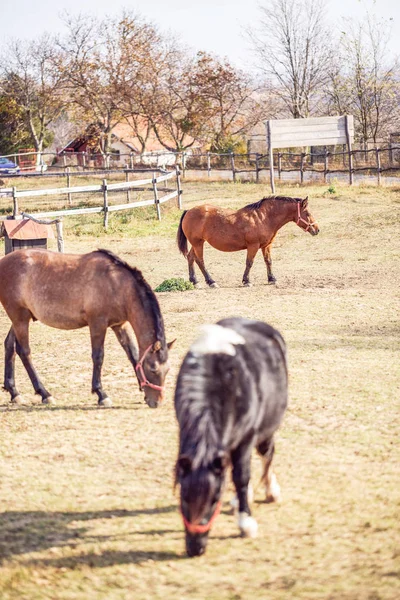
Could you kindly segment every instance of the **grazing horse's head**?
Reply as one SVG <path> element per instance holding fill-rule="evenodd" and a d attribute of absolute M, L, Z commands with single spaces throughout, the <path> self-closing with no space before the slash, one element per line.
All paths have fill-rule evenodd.
<path fill-rule="evenodd" d="M 214 521 L 220 512 L 221 496 L 228 459 L 226 453 L 219 451 L 208 464 L 194 467 L 193 459 L 186 455 L 181 455 L 178 459 L 176 467 L 176 481 L 180 484 L 181 510 L 185 528 L 185 538 L 187 555 L 191 557 L 203 554 L 206 550 L 208 535 Z"/>
<path fill-rule="evenodd" d="M 144 391 L 146 402 L 150 408 L 156 408 L 160 405 L 164 398 L 164 384 L 165 378 L 169 370 L 168 354 L 167 350 L 171 348 L 175 341 L 169 342 L 163 349 L 161 341 L 157 340 L 145 350 L 136 366 L 136 371 L 141 390 Z"/>
<path fill-rule="evenodd" d="M 295 220 L 297 225 L 304 230 L 309 232 L 312 236 L 319 234 L 319 228 L 317 223 L 312 216 L 308 208 L 308 196 L 304 199 L 297 201 L 296 215 Z"/>

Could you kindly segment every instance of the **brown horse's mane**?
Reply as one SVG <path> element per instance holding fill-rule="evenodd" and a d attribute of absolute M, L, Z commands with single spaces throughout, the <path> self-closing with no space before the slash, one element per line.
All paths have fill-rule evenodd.
<path fill-rule="evenodd" d="M 135 267 L 133 267 L 113 253 L 112 251 L 105 249 L 99 249 L 95 251 L 104 255 L 108 258 L 115 264 L 129 271 L 134 279 L 138 293 L 144 305 L 146 300 L 149 305 L 154 318 L 156 339 L 162 343 L 162 349 L 166 348 L 164 325 L 162 316 L 158 301 L 152 289 L 143 276 L 141 271 Z"/>
<path fill-rule="evenodd" d="M 265 202 L 270 201 L 279 201 L 295 203 L 300 202 L 303 200 L 301 198 L 297 198 L 281 196 L 268 196 L 270 197 L 265 197 L 258 201 L 254 203 L 249 204 L 244 207 L 245 208 L 253 210 L 256 210 L 261 208 Z"/>

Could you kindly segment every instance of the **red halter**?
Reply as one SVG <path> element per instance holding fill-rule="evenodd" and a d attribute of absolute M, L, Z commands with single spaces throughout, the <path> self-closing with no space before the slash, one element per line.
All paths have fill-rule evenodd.
<path fill-rule="evenodd" d="M 152 347 L 152 343 L 144 352 L 141 358 L 136 366 L 136 371 L 139 375 L 140 384 L 141 388 L 148 387 L 159 391 L 163 391 L 165 387 L 153 384 L 148 380 L 144 372 L 143 366 L 143 362 L 147 354 Z"/>
<path fill-rule="evenodd" d="M 187 520 L 183 514 L 182 505 L 181 506 L 181 512 L 184 524 L 186 528 L 190 533 L 194 534 L 198 534 L 207 533 L 211 528 L 214 522 L 220 513 L 222 503 L 219 500 L 213 514 L 208 522 L 204 525 L 194 524 Z"/>
<path fill-rule="evenodd" d="M 301 207 L 300 209 L 301 202 L 297 202 L 298 214 L 297 218 L 296 225 L 299 225 L 299 221 L 300 222 L 306 223 L 307 227 L 305 230 L 306 233 L 314 224 L 315 226 L 315 222 L 307 221 L 301 217 Z"/>

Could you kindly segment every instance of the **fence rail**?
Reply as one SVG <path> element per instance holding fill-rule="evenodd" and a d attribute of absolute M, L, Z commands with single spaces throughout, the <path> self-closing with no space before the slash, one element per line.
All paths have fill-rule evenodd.
<path fill-rule="evenodd" d="M 1 196 L 11 197 L 13 205 L 13 218 L 19 218 L 21 213 L 19 203 L 20 199 L 54 196 L 67 195 L 69 203 L 74 194 L 95 194 L 101 193 L 103 197 L 103 204 L 99 206 L 79 208 L 67 208 L 34 212 L 29 212 L 30 216 L 37 219 L 98 213 L 104 213 L 104 226 L 107 227 L 108 221 L 108 213 L 146 206 L 155 205 L 158 219 L 162 219 L 159 205 L 177 197 L 178 208 L 182 208 L 181 196 L 182 192 L 180 180 L 180 171 L 177 166 L 174 171 L 167 173 L 163 172 L 158 177 L 156 172 L 151 172 L 153 177 L 119 183 L 109 183 L 104 178 L 101 185 L 94 185 L 28 190 L 19 190 L 15 187 L 0 189 Z M 128 202 L 123 204 L 110 204 L 108 193 L 113 192 L 123 192 L 127 193 Z M 153 192 L 153 198 L 130 202 L 129 192 L 133 190 Z M 165 183 L 173 179 L 176 181 L 176 189 L 164 187 L 161 195 L 157 185 L 163 182 Z M 1 216 L 0 221 L 6 220 L 9 216 Z"/>

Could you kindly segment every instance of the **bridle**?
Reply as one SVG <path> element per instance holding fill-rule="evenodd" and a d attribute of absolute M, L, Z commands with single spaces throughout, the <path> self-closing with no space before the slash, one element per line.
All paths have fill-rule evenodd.
<path fill-rule="evenodd" d="M 152 343 L 145 351 L 142 356 L 142 357 L 137 364 L 135 369 L 138 375 L 139 381 L 142 390 L 146 386 L 158 391 L 164 391 L 164 387 L 151 383 L 147 378 L 144 371 L 143 367 L 143 363 L 146 356 L 152 347 Z"/>
<path fill-rule="evenodd" d="M 211 528 L 214 522 L 219 515 L 221 510 L 221 506 L 222 504 L 220 500 L 219 500 L 213 513 L 209 521 L 204 525 L 194 524 L 187 520 L 184 515 L 181 504 L 181 512 L 184 524 L 187 530 L 192 534 L 200 534 L 207 533 Z"/>
<path fill-rule="evenodd" d="M 300 222 L 302 222 L 307 225 L 307 228 L 305 230 L 306 233 L 310 228 L 316 224 L 315 222 L 308 221 L 302 218 L 301 215 L 301 202 L 297 202 L 297 207 L 298 211 L 296 225 L 299 225 Z"/>

